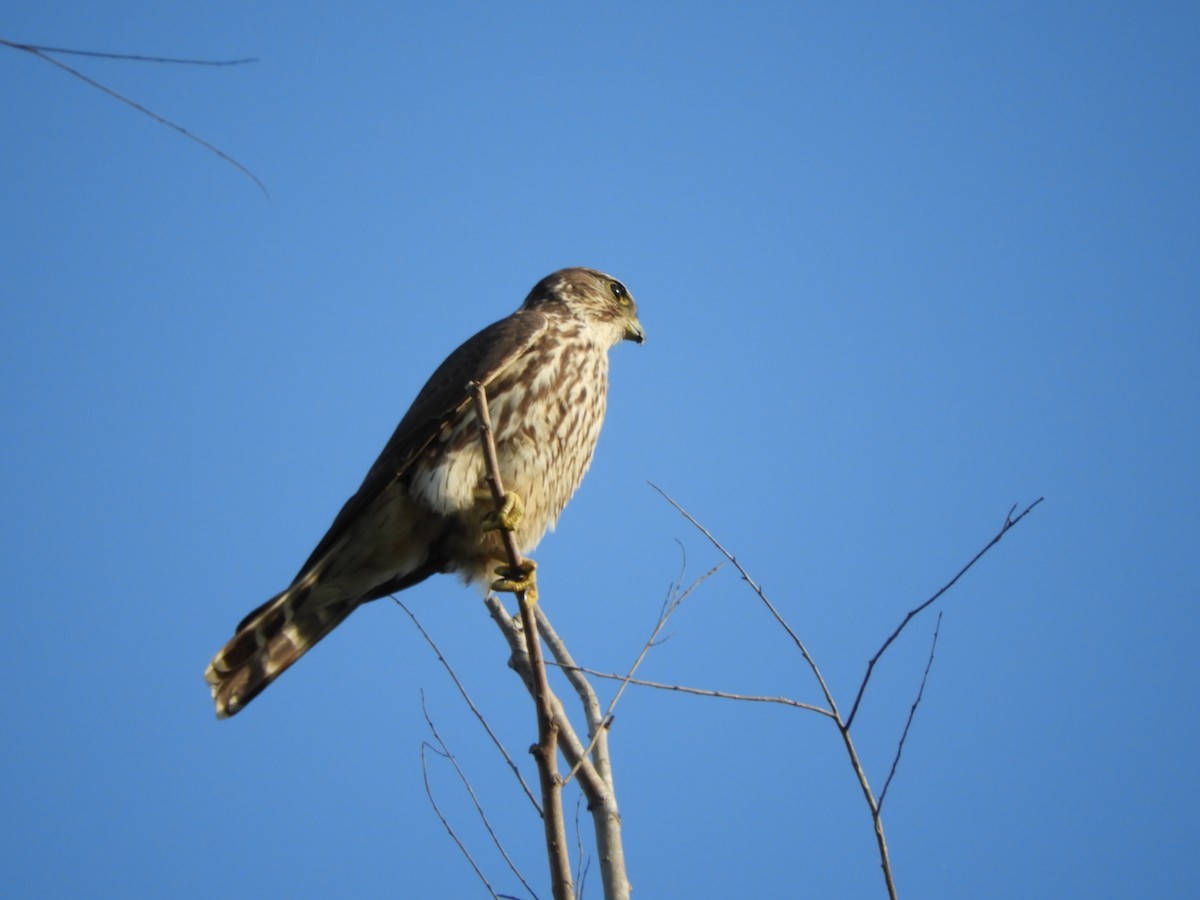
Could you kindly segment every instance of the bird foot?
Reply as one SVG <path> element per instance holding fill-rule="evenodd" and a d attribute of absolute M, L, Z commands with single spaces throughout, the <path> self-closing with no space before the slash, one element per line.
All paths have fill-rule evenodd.
<path fill-rule="evenodd" d="M 498 592 L 524 593 L 526 601 L 531 605 L 537 603 L 537 593 L 535 572 L 537 563 L 531 559 L 524 559 L 516 569 L 506 565 L 500 566 L 495 569 L 495 574 L 502 576 L 491 583 L 491 589 Z"/>
<path fill-rule="evenodd" d="M 523 517 L 524 511 L 523 502 L 518 494 L 510 490 L 505 493 L 501 507 L 487 512 L 482 518 L 482 530 L 487 531 L 503 530 L 511 532 L 515 530 Z M 490 492 L 486 495 L 490 499 Z"/>

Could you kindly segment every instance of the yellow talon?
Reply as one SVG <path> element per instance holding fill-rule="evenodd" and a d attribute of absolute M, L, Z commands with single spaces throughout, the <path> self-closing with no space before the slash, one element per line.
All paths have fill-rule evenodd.
<path fill-rule="evenodd" d="M 522 518 L 524 513 L 523 502 L 518 494 L 509 490 L 505 495 L 502 505 L 499 509 L 489 511 L 482 518 L 482 530 L 487 531 L 502 530 L 511 532 L 515 530 Z"/>
<path fill-rule="evenodd" d="M 494 572 L 502 577 L 492 582 L 491 589 L 495 591 L 517 593 L 524 592 L 526 600 L 531 605 L 537 603 L 536 576 L 535 578 L 536 562 L 531 559 L 525 559 L 516 570 L 504 564 L 496 568 Z"/>

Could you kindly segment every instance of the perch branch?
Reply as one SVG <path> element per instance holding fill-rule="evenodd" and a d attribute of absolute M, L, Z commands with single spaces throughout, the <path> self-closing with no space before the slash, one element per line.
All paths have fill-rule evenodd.
<path fill-rule="evenodd" d="M 537 620 L 525 591 L 519 591 L 517 597 L 535 688 L 535 703 L 537 714 L 538 742 L 533 751 L 538 768 L 541 785 L 544 828 L 554 900 L 569 900 L 574 894 L 562 801 L 562 787 L 557 768 L 558 732 L 538 634 Z M 482 443 L 488 482 L 496 508 L 502 509 L 506 496 L 500 476 L 485 387 L 477 381 L 467 385 L 473 399 Z M 503 526 L 500 530 L 510 567 L 516 571 L 523 561 L 512 532 Z"/>

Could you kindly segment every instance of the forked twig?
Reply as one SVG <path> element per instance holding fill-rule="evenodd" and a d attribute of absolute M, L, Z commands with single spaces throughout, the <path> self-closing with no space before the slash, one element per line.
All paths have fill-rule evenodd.
<path fill-rule="evenodd" d="M 849 717 L 844 720 L 815 662 L 796 633 L 788 624 L 760 586 L 730 552 L 702 525 L 671 497 L 655 485 L 650 485 L 710 541 L 712 545 L 733 565 L 797 647 L 816 679 L 829 705 L 828 715 L 834 720 L 872 818 L 882 872 L 889 897 L 896 900 L 897 895 L 881 813 L 882 800 L 895 774 L 907 735 L 924 690 L 936 648 L 937 630 L 916 701 L 913 704 L 884 788 L 877 799 L 870 785 L 851 736 L 851 726 L 874 666 L 911 620 L 942 596 L 1013 527 L 1045 498 L 1039 498 L 1013 519 L 1016 504 L 1009 511 L 1001 530 L 945 585 L 932 596 L 909 613 L 871 659 Z"/>
<path fill-rule="evenodd" d="M 913 721 L 917 710 L 921 702 L 935 655 L 942 617 L 941 611 L 939 611 L 933 635 L 928 659 L 921 680 L 917 695 L 910 708 L 903 731 L 897 745 L 896 752 L 888 775 L 878 798 L 878 806 L 881 812 L 891 783 L 896 773 L 901 756 Z"/>
<path fill-rule="evenodd" d="M 128 97 L 48 54 L 54 53 L 143 62 L 220 66 L 238 65 L 257 61 L 253 58 L 220 61 L 145 56 L 64 49 L 19 43 L 0 38 L 0 45 L 28 53 L 68 73 L 158 122 L 176 131 L 188 139 L 198 144 L 236 168 L 253 181 L 269 200 L 270 194 L 264 183 L 245 165 L 218 147 L 175 122 L 157 113 Z"/>
<path fill-rule="evenodd" d="M 994 546 L 1016 525 L 1044 500 L 1043 496 L 1031 503 L 1014 519 L 1011 515 L 1016 508 L 1015 503 L 1010 509 L 1001 528 L 991 540 L 945 584 L 926 600 L 910 611 L 871 658 L 846 721 L 847 729 L 852 725 L 875 667 L 881 657 L 911 621 L 945 594 Z"/>
<path fill-rule="evenodd" d="M 485 599 L 485 605 L 491 617 L 501 631 L 510 649 L 510 667 L 516 671 L 532 696 L 536 692 L 523 631 L 518 618 L 515 622 L 509 612 L 494 594 L 490 593 Z M 579 782 L 588 800 L 589 808 L 596 819 L 598 813 L 609 801 L 605 795 L 612 794 L 599 772 L 599 767 L 586 758 L 579 772 Z M 550 697 L 559 734 L 559 747 L 568 762 L 574 765 L 582 758 L 583 745 L 579 740 L 560 700 L 551 692 Z M 540 620 L 540 634 L 549 646 L 554 647 L 554 637 L 539 605 L 535 607 L 542 616 Z"/>

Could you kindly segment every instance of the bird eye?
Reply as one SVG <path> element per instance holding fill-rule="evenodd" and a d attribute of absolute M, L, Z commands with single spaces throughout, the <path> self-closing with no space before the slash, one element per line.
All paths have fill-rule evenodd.
<path fill-rule="evenodd" d="M 609 287 L 611 292 L 616 299 L 623 305 L 629 305 L 630 300 L 627 289 L 620 282 L 614 281 L 609 281 Z"/>

